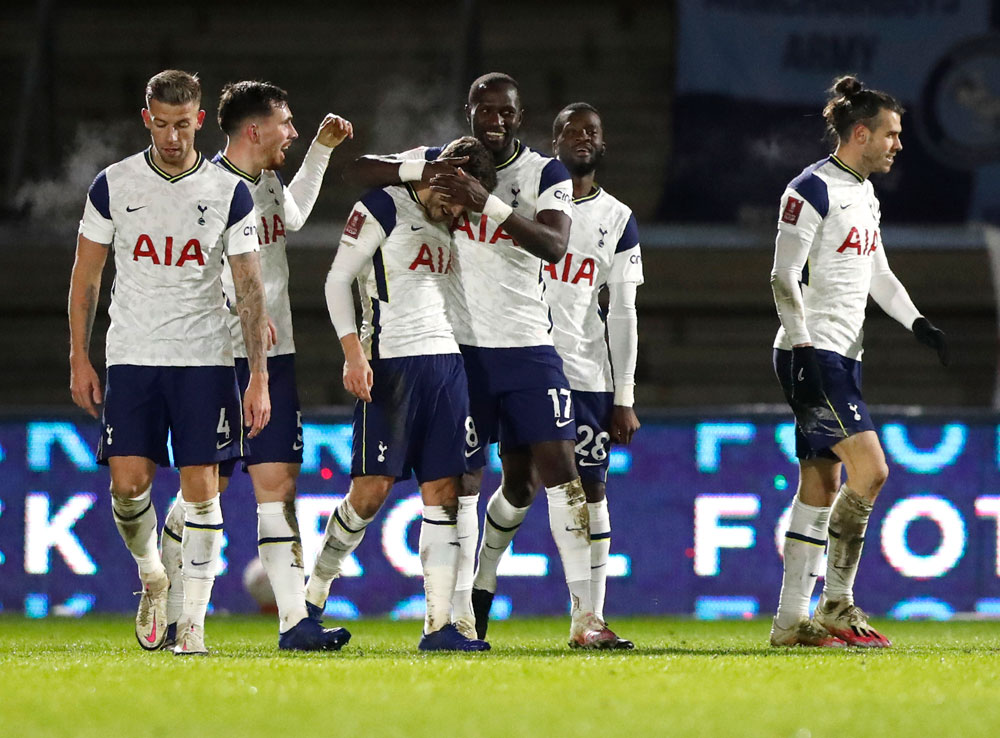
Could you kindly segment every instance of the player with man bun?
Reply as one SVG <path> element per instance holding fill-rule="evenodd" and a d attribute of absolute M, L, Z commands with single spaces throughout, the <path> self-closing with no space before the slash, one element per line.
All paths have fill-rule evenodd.
<path fill-rule="evenodd" d="M 774 368 L 796 420 L 796 449 L 801 473 L 783 549 L 784 573 L 780 599 L 770 636 L 773 646 L 888 647 L 891 642 L 869 624 L 866 614 L 854 603 L 853 588 L 870 513 L 889 471 L 861 391 L 862 329 L 869 295 L 886 313 L 913 332 L 917 340 L 935 349 L 943 365 L 950 360 L 944 334 L 921 315 L 888 264 L 881 236 L 880 207 L 868 176 L 889 171 L 902 147 L 900 139 L 902 107 L 891 95 L 864 87 L 854 76 L 837 78 L 823 113 L 836 152 L 805 169 L 782 194 L 771 283 L 781 324 L 774 342 Z M 824 588 L 812 620 L 807 612 L 826 543 L 829 547 Z"/>

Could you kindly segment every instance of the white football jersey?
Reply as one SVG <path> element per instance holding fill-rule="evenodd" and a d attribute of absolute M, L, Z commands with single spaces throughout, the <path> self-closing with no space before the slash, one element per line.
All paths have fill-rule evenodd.
<path fill-rule="evenodd" d="M 643 283 L 642 261 L 636 220 L 630 209 L 603 189 L 599 189 L 574 201 L 573 220 L 567 254 L 559 263 L 542 266 L 546 301 L 551 308 L 554 344 L 563 361 L 564 371 L 572 389 L 589 392 L 613 392 L 614 386 L 605 333 L 605 322 L 598 300 L 600 291 L 608 284 L 622 282 Z"/>
<path fill-rule="evenodd" d="M 870 182 L 832 155 L 806 168 L 789 184 L 782 196 L 778 228 L 781 233 L 794 236 L 804 245 L 808 245 L 808 259 L 802 273 L 801 286 L 807 329 L 812 343 L 816 348 L 835 352 L 851 359 L 860 360 L 863 352 L 863 326 L 872 277 L 874 262 L 885 259 L 880 232 L 880 206 Z M 791 349 L 792 345 L 783 326 L 777 331 L 774 348 Z"/>
<path fill-rule="evenodd" d="M 371 191 L 356 204 L 347 222 L 340 243 L 340 249 L 360 249 L 371 262 L 371 267 L 358 278 L 363 314 L 360 338 L 369 359 L 457 353 L 458 349 L 449 320 L 447 306 L 450 277 L 453 270 L 451 236 L 447 223 L 436 223 L 428 219 L 412 188 L 408 185 L 397 185 Z"/>
<path fill-rule="evenodd" d="M 109 314 L 111 320 L 106 342 L 106 365 L 186 366 L 233 365 L 232 342 L 227 322 L 229 316 L 222 284 L 223 256 L 258 251 L 253 202 L 245 183 L 209 163 L 199 154 L 196 163 L 187 171 L 173 176 L 157 168 L 148 149 L 104 169 L 91 185 L 79 231 L 87 239 L 113 247 L 116 271 Z"/>
<path fill-rule="evenodd" d="M 549 309 L 543 297 L 542 260 L 520 247 L 501 225 L 481 214 L 464 213 L 452 226 L 453 240 L 456 249 L 450 308 L 456 338 L 460 344 L 480 347 L 501 348 L 553 345 Z M 532 221 L 541 210 L 556 210 L 572 217 L 572 180 L 564 165 L 556 159 L 540 154 L 516 141 L 514 153 L 509 160 L 497 166 L 498 183 L 493 194 L 512 207 L 518 215 Z M 402 156 L 421 154 L 428 160 L 436 159 L 441 148 L 421 148 L 406 152 Z"/>

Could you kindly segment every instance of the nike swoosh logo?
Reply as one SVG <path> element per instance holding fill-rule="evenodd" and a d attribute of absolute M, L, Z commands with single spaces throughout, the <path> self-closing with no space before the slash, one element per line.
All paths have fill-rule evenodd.
<path fill-rule="evenodd" d="M 495 547 L 489 544 L 484 542 L 485 547 L 492 550 L 505 550 L 506 548 L 505 546 L 497 547 Z"/>
<path fill-rule="evenodd" d="M 818 574 L 810 574 L 809 576 L 812 578 L 818 578 Z"/>
<path fill-rule="evenodd" d="M 209 564 L 213 560 L 208 560 L 200 562 L 197 562 L 193 560 L 191 560 L 191 565 L 194 566 L 203 566 Z"/>
<path fill-rule="evenodd" d="M 153 644 L 156 642 L 157 630 L 157 621 L 154 613 L 152 627 L 150 635 L 146 639 L 149 644 Z"/>
<path fill-rule="evenodd" d="M 295 442 L 297 443 L 293 443 L 292 448 L 295 451 L 300 450 L 304 447 L 302 442 Z"/>
<path fill-rule="evenodd" d="M 471 458 L 471 456 L 478 452 L 479 448 L 480 447 L 476 447 L 476 448 L 470 451 L 468 450 L 465 451 L 465 457 L 467 458 Z"/>
<path fill-rule="evenodd" d="M 849 203 L 847 204 L 841 204 L 840 207 L 842 210 L 850 207 L 854 204 L 853 203 Z"/>
<path fill-rule="evenodd" d="M 798 373 L 797 380 L 797 381 L 801 382 L 804 381 L 804 369 L 800 369 Z"/>
<path fill-rule="evenodd" d="M 586 530 L 586 528 L 582 527 L 570 528 L 572 527 L 566 526 L 565 525 L 565 530 L 568 532 L 578 532 Z"/>
<path fill-rule="evenodd" d="M 414 226 L 410 225 L 411 231 L 415 231 L 420 230 L 424 227 L 422 226 Z"/>
<path fill-rule="evenodd" d="M 135 208 L 127 206 L 126 208 L 126 212 L 131 213 L 137 211 L 146 207 L 146 205 L 142 205 L 144 206 L 133 207 Z"/>
<path fill-rule="evenodd" d="M 597 462 L 591 462 L 584 460 L 580 460 L 579 463 L 580 466 L 599 466 L 604 463 L 599 461 Z"/>
<path fill-rule="evenodd" d="M 226 447 L 232 443 L 232 439 L 229 440 L 221 444 L 217 442 L 217 450 L 220 450 Z"/>
<path fill-rule="evenodd" d="M 564 420 L 556 420 L 556 427 L 562 428 L 575 421 L 572 419 L 568 419 Z"/>

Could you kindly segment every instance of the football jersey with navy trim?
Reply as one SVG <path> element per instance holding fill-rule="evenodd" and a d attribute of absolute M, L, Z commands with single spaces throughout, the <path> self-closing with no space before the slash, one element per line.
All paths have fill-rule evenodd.
<path fill-rule="evenodd" d="M 185 366 L 233 365 L 232 343 L 227 322 L 228 315 L 221 277 L 224 257 L 258 251 L 252 198 L 247 188 L 238 178 L 207 163 L 199 153 L 195 166 L 174 176 L 157 167 L 148 149 L 109 166 L 93 181 L 78 232 L 87 239 L 113 247 L 116 271 L 109 310 L 110 322 L 106 340 L 106 365 Z"/>
<path fill-rule="evenodd" d="M 605 318 L 599 306 L 599 293 L 608 283 L 621 282 L 644 283 L 638 231 L 634 215 L 628 207 L 601 188 L 593 192 L 574 201 L 573 220 L 567 253 L 559 263 L 542 265 L 542 273 L 545 284 L 545 299 L 551 309 L 554 344 L 563 361 L 564 371 L 572 389 L 589 392 L 613 392 L 614 386 L 605 333 Z"/>
<path fill-rule="evenodd" d="M 778 229 L 781 234 L 797 238 L 808 250 L 808 258 L 802 276 L 801 289 L 807 327 L 811 342 L 816 348 L 835 352 L 848 358 L 859 360 L 863 353 L 863 326 L 875 259 L 884 258 L 880 229 L 880 207 L 871 182 L 832 155 L 806 168 L 788 185 L 781 198 Z M 792 345 L 783 326 L 778 329 L 773 348 L 790 350 Z"/>
<path fill-rule="evenodd" d="M 341 239 L 340 248 L 359 249 L 371 262 L 370 268 L 358 278 L 363 315 L 359 337 L 369 359 L 457 353 L 458 349 L 448 317 L 448 287 L 453 266 L 451 235 L 447 223 L 435 223 L 429 219 L 410 185 L 397 185 L 371 191 L 356 203 Z"/>

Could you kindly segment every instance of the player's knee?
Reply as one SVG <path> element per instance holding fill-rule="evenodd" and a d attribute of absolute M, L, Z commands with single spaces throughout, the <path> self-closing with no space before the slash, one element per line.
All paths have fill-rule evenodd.
<path fill-rule="evenodd" d="M 870 487 L 874 493 L 878 493 L 887 481 L 889 473 L 889 469 L 884 460 L 876 464 L 871 471 Z"/>
<path fill-rule="evenodd" d="M 533 500 L 537 489 L 532 486 L 532 482 L 530 478 L 526 478 L 515 480 L 508 480 L 506 477 L 503 482 L 503 486 L 502 493 L 509 503 L 515 507 L 521 508 L 529 506 Z"/>
<path fill-rule="evenodd" d="M 152 482 L 152 476 L 142 472 L 131 472 L 118 475 L 112 478 L 110 488 L 111 494 L 116 497 L 123 499 L 128 499 L 135 498 L 151 487 Z"/>

